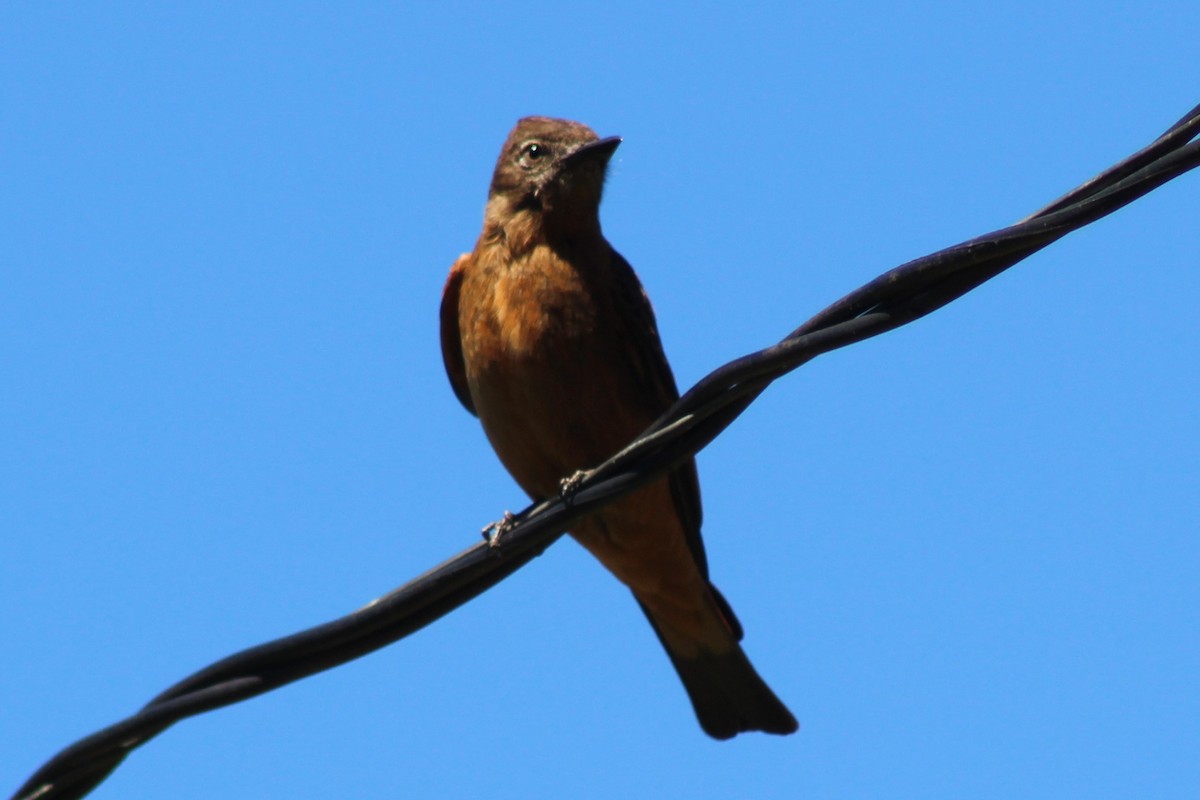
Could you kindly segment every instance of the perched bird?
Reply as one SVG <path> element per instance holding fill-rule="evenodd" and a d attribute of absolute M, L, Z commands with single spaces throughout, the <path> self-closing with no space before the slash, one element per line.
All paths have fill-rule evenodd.
<path fill-rule="evenodd" d="M 601 234 L 599 207 L 608 164 L 621 139 L 601 138 L 581 123 L 543 117 L 520 119 L 504 144 L 492 177 L 481 234 L 472 253 L 461 255 L 450 270 L 440 309 L 441 342 L 446 370 L 455 393 L 467 410 L 477 415 L 501 462 L 534 501 L 558 495 L 562 479 L 606 460 L 641 432 L 678 398 L 677 388 L 661 344 L 650 302 L 633 270 Z M 753 729 L 784 735 L 798 729 L 794 717 L 759 676 L 739 645 L 743 630 L 726 601 L 710 582 L 700 531 L 701 506 L 695 461 L 689 460 L 663 478 L 576 522 L 570 533 L 634 593 L 681 678 L 704 732 L 722 740 Z"/>

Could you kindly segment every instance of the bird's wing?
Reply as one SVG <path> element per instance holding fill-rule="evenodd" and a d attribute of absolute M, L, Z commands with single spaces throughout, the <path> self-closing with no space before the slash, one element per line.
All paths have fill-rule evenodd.
<path fill-rule="evenodd" d="M 451 269 L 444 288 L 440 309 L 440 333 L 442 352 L 445 369 L 455 395 L 466 409 L 472 414 L 478 416 L 471 398 L 467 379 L 459 326 L 459 300 L 461 285 L 465 271 L 470 262 L 471 254 L 463 254 L 455 262 Z"/>
<path fill-rule="evenodd" d="M 626 347 L 628 362 L 636 374 L 650 419 L 655 419 L 679 398 L 679 392 L 661 343 L 654 314 L 649 299 L 628 262 L 613 250 L 613 269 L 619 274 L 613 283 L 617 288 L 617 301 L 620 305 L 620 318 L 629 322 L 631 328 L 623 338 Z M 673 498 L 687 535 L 688 546 L 703 576 L 708 576 L 707 559 L 701 536 L 702 511 L 698 476 L 694 459 L 689 459 L 672 470 L 669 479 Z"/>

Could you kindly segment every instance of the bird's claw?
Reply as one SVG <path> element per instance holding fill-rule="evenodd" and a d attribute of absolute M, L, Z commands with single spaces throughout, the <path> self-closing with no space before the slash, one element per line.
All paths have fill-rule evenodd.
<path fill-rule="evenodd" d="M 570 476 L 560 481 L 560 497 L 565 501 L 569 503 L 583 481 L 592 473 L 587 470 L 579 470 Z"/>
<path fill-rule="evenodd" d="M 513 526 L 515 522 L 515 517 L 510 511 L 505 511 L 501 519 L 490 523 L 482 528 L 481 533 L 490 548 L 495 548 L 499 546 L 499 540 L 502 535 L 507 533 Z"/>

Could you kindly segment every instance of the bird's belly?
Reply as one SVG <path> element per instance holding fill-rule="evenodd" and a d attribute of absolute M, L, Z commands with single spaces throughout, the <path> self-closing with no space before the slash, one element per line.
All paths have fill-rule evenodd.
<path fill-rule="evenodd" d="M 557 341 L 551 346 L 546 335 L 526 327 L 519 347 L 497 347 L 487 362 L 468 374 L 473 399 L 485 432 L 504 465 L 530 495 L 541 498 L 556 494 L 559 480 L 579 469 L 594 466 L 616 449 L 598 446 L 597 440 L 610 439 L 603 415 L 598 415 L 590 396 L 599 390 L 587 374 L 586 359 Z"/>
<path fill-rule="evenodd" d="M 472 327 L 470 351 L 464 353 L 472 400 L 487 435 L 504 465 L 530 495 L 541 498 L 558 493 L 559 480 L 578 470 L 594 466 L 611 455 L 653 420 L 641 418 L 630 399 L 631 379 L 614 331 L 604 330 L 597 302 L 574 272 L 551 260 L 492 276 L 486 285 L 475 287 L 484 302 L 471 303 L 472 316 L 460 319 L 460 325 Z"/>

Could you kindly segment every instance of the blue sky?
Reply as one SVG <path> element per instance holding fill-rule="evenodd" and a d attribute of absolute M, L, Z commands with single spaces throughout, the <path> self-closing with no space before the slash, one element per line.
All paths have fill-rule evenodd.
<path fill-rule="evenodd" d="M 58 748 L 131 712 L 174 680 L 230 652 L 342 615 L 476 541 L 480 526 L 525 502 L 444 380 L 435 327 L 441 284 L 454 257 L 474 244 L 494 155 L 516 117 L 536 113 L 575 118 L 626 140 L 614 161 L 602 214 L 606 233 L 643 277 L 681 386 L 780 337 L 831 301 L 894 265 L 1018 219 L 1145 144 L 1200 100 L 1195 57 L 1198 5 L 1046 2 L 979 5 L 862 3 L 799 10 L 790 4 L 442 4 L 436 11 L 380 4 L 219 6 L 8 4 L 0 13 L 0 219 L 0 642 L 0 780 L 9 792 Z M 255 700 L 182 723 L 133 754 L 94 798 L 328 797 L 1193 798 L 1200 789 L 1200 414 L 1199 175 L 1190 175 L 1050 248 L 953 305 L 907 328 L 819 359 L 778 383 L 699 458 L 712 574 L 743 620 L 750 657 L 802 722 L 798 735 L 711 742 L 699 730 L 673 671 L 626 591 L 568 540 L 471 605 L 386 651 Z"/>

